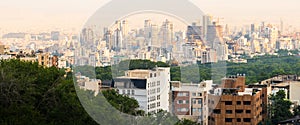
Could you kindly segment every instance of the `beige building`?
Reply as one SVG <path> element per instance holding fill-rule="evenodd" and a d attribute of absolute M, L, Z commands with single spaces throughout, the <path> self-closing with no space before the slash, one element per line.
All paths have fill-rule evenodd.
<path fill-rule="evenodd" d="M 205 125 L 207 125 L 208 110 L 207 107 L 207 96 L 209 92 L 208 91 L 212 89 L 212 80 L 207 80 L 209 81 L 204 81 L 199 84 L 187 83 L 182 83 L 178 81 L 171 81 L 171 86 L 170 99 L 170 111 L 176 115 L 179 119 L 188 119 L 199 123 Z"/>
<path fill-rule="evenodd" d="M 46 67 L 50 67 L 51 66 L 51 62 L 50 55 L 49 53 L 39 53 L 38 55 L 37 53 L 38 63 L 38 64 Z"/>
<path fill-rule="evenodd" d="M 0 44 L 0 55 L 4 55 L 5 51 L 5 45 Z"/>

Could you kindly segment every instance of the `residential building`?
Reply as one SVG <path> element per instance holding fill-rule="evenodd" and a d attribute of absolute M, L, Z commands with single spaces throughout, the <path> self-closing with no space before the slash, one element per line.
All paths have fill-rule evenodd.
<path fill-rule="evenodd" d="M 208 99 L 208 105 L 209 109 L 208 111 L 210 114 L 208 118 L 208 125 L 219 125 L 223 124 L 230 125 L 256 125 L 261 122 L 265 119 L 262 114 L 263 114 L 263 106 L 262 108 L 263 101 L 262 97 L 264 93 L 262 88 L 249 88 L 245 86 L 245 75 L 238 75 L 236 76 L 230 76 L 227 78 L 222 79 L 222 86 L 218 89 L 218 92 L 215 91 L 213 94 L 209 94 Z"/>
<path fill-rule="evenodd" d="M 130 97 L 132 97 L 137 100 L 140 106 L 140 109 L 145 111 L 147 113 L 156 113 L 160 110 L 164 110 L 168 112 L 169 110 L 169 92 L 170 84 L 169 86 L 170 78 L 170 68 L 156 67 L 156 68 L 149 70 L 143 70 L 139 69 L 133 70 L 129 70 L 125 72 L 125 76 L 115 78 L 113 83 L 113 87 L 114 87 L 118 90 L 119 94 L 127 95 Z"/>
<path fill-rule="evenodd" d="M 207 124 L 207 119 L 208 115 L 207 108 L 207 97 L 208 91 L 212 89 L 212 80 L 207 80 L 209 81 L 204 81 L 198 84 L 192 83 L 182 83 L 179 81 L 171 81 L 170 104 L 170 111 L 174 114 L 180 119 L 189 119 L 193 121 L 197 122 L 201 124 Z"/>

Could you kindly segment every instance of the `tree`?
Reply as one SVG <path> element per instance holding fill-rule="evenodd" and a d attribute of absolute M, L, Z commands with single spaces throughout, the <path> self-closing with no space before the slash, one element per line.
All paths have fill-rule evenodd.
<path fill-rule="evenodd" d="M 286 94 L 285 94 L 284 90 L 280 90 L 275 94 L 277 95 L 272 95 L 269 97 L 270 101 L 269 113 L 272 121 L 272 124 L 278 124 L 280 121 L 285 120 L 292 117 L 293 116 L 290 110 L 291 105 L 292 105 L 291 101 L 290 101 L 285 98 Z"/>
<path fill-rule="evenodd" d="M 300 105 L 296 106 L 295 106 L 293 110 L 294 117 L 295 116 L 300 116 Z"/>

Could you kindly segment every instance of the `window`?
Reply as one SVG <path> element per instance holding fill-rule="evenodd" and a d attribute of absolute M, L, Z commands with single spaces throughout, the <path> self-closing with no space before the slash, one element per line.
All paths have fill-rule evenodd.
<path fill-rule="evenodd" d="M 232 122 L 232 118 L 225 118 L 225 122 Z"/>
<path fill-rule="evenodd" d="M 189 104 L 189 100 L 187 100 L 186 99 L 185 104 Z"/>
<path fill-rule="evenodd" d="M 232 110 L 226 110 L 226 114 L 232 114 Z"/>
<path fill-rule="evenodd" d="M 202 93 L 198 93 L 198 96 L 202 96 Z"/>
<path fill-rule="evenodd" d="M 202 99 L 198 99 L 198 104 L 202 104 Z"/>
<path fill-rule="evenodd" d="M 135 91 L 133 89 L 131 92 L 132 95 L 135 95 Z"/>
<path fill-rule="evenodd" d="M 178 107 L 177 112 L 187 112 L 189 110 L 186 108 L 179 108 Z"/>
<path fill-rule="evenodd" d="M 237 118 L 237 122 L 241 122 L 241 118 Z"/>
<path fill-rule="evenodd" d="M 160 102 L 157 102 L 157 107 L 159 107 L 160 106 Z"/>
<path fill-rule="evenodd" d="M 150 73 L 150 78 L 152 78 L 152 73 Z"/>
<path fill-rule="evenodd" d="M 197 108 L 192 108 L 192 112 L 196 112 L 197 110 Z"/>
<path fill-rule="evenodd" d="M 154 77 L 156 77 L 156 73 L 154 73 Z"/>
<path fill-rule="evenodd" d="M 213 113 L 217 114 L 221 114 L 221 110 L 219 109 L 215 109 L 214 108 Z"/>
<path fill-rule="evenodd" d="M 241 101 L 237 101 L 236 103 L 237 105 L 241 105 Z"/>
<path fill-rule="evenodd" d="M 157 95 L 157 100 L 160 100 L 160 95 Z"/>
<path fill-rule="evenodd" d="M 243 110 L 235 110 L 236 113 L 243 113 Z"/>
<path fill-rule="evenodd" d="M 225 105 L 232 105 L 232 101 L 225 101 Z"/>
<path fill-rule="evenodd" d="M 126 94 L 124 89 L 123 91 L 122 89 L 122 94 Z"/>
<path fill-rule="evenodd" d="M 202 108 L 198 108 L 198 112 L 202 113 L 200 112 L 202 112 Z"/>
<path fill-rule="evenodd" d="M 183 104 L 183 100 L 178 100 L 178 104 Z"/>
<path fill-rule="evenodd" d="M 180 92 L 180 94 L 179 92 L 177 96 L 189 96 L 189 94 L 184 92 Z"/>
<path fill-rule="evenodd" d="M 192 96 L 196 96 L 196 93 L 192 93 Z"/>
<path fill-rule="evenodd" d="M 193 99 L 193 104 L 196 104 L 197 103 L 196 99 Z"/>
<path fill-rule="evenodd" d="M 183 93 L 178 93 L 177 96 L 184 96 Z"/>
<path fill-rule="evenodd" d="M 251 101 L 244 101 L 243 104 L 246 105 L 251 105 Z"/>
<path fill-rule="evenodd" d="M 160 93 L 160 88 L 157 88 L 157 93 Z"/>
<path fill-rule="evenodd" d="M 246 113 L 249 114 L 251 113 L 251 110 L 246 110 Z"/>
<path fill-rule="evenodd" d="M 157 81 L 157 86 L 160 86 L 160 81 Z"/>
<path fill-rule="evenodd" d="M 130 90 L 127 90 L 127 94 L 130 95 Z"/>
<path fill-rule="evenodd" d="M 243 121 L 246 122 L 251 122 L 251 118 L 244 118 Z"/>

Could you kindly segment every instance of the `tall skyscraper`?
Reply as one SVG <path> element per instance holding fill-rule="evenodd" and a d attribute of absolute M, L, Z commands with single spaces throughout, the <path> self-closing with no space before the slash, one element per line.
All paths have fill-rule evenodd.
<path fill-rule="evenodd" d="M 159 30 L 158 26 L 153 24 L 151 26 L 151 45 L 157 47 L 161 46 L 160 45 L 158 36 Z"/>
<path fill-rule="evenodd" d="M 151 31 L 152 33 L 151 28 L 151 24 L 152 26 L 151 20 L 145 20 L 144 25 L 144 37 L 146 41 L 146 42 L 148 45 L 152 45 L 151 40 L 152 35 L 151 37 L 152 34 Z"/>
<path fill-rule="evenodd" d="M 128 22 L 127 20 L 123 20 L 122 22 L 122 26 L 121 24 L 123 38 L 124 38 L 128 35 L 129 31 Z"/>
<path fill-rule="evenodd" d="M 212 21 L 212 17 L 208 15 L 205 15 L 201 18 L 203 19 L 202 24 L 203 22 L 202 26 L 203 30 L 202 29 L 203 33 L 203 36 L 202 36 L 205 41 L 207 37 L 207 31 L 208 25 L 211 25 Z"/>
<path fill-rule="evenodd" d="M 166 21 L 162 23 L 164 24 L 162 25 L 160 35 L 162 39 L 161 42 L 162 40 L 162 47 L 165 48 L 170 48 L 171 44 L 174 40 L 174 36 L 173 23 L 166 19 Z"/>
<path fill-rule="evenodd" d="M 284 34 L 284 24 L 282 19 L 280 19 L 280 33 L 281 35 Z"/>
<path fill-rule="evenodd" d="M 187 27 L 187 33 L 186 33 L 188 40 L 188 42 L 196 42 L 196 40 L 203 41 L 202 37 L 203 35 L 202 30 L 203 30 L 201 26 L 197 26 L 196 23 L 191 24 L 193 25 Z"/>
<path fill-rule="evenodd" d="M 221 25 L 219 25 L 215 22 L 213 22 L 213 24 L 208 26 L 207 31 L 207 35 L 206 39 L 207 37 L 206 42 L 207 42 L 206 44 L 210 46 L 211 48 L 215 48 L 213 46 L 213 42 L 217 39 L 222 39 L 223 37 L 223 29 Z"/>

